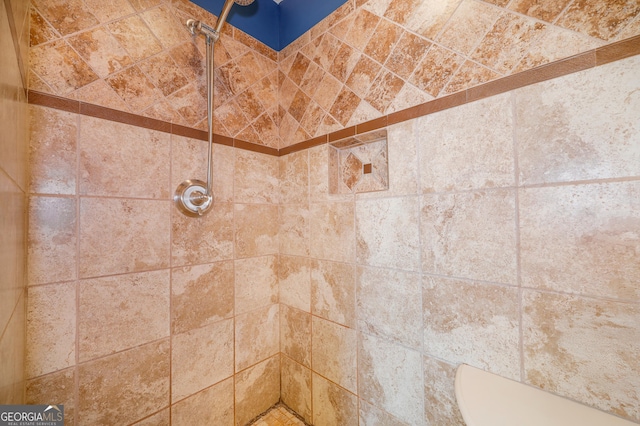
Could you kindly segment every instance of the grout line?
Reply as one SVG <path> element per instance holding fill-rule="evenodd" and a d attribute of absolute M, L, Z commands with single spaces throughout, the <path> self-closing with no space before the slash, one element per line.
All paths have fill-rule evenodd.
<path fill-rule="evenodd" d="M 520 188 L 518 152 L 518 146 L 517 130 L 518 126 L 517 117 L 517 93 L 511 93 L 512 132 L 512 147 L 514 180 L 515 188 L 514 190 L 515 194 L 515 222 L 514 226 L 516 251 L 516 285 L 518 288 L 518 316 L 519 338 L 518 347 L 520 366 L 520 381 L 524 382 L 525 375 L 524 358 L 524 341 L 523 318 L 523 294 L 521 271 L 521 247 L 520 224 Z"/>

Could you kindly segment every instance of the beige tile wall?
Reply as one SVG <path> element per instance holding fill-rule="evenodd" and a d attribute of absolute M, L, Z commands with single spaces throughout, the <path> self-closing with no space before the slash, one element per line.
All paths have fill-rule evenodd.
<path fill-rule="evenodd" d="M 0 144 L 0 349 L 0 404 L 17 404 L 24 403 L 25 378 L 24 371 L 26 312 L 26 213 L 28 182 L 28 113 L 24 72 L 28 50 L 28 1 L 12 0 L 0 3 L 0 127 L 1 131 Z"/>
<path fill-rule="evenodd" d="M 203 178 L 206 145 L 199 141 L 45 108 L 32 106 L 29 271 L 27 398 L 29 402 L 63 401 L 71 425 L 98 422 L 107 414 L 124 424 L 244 424 L 280 398 L 313 424 L 461 424 L 451 384 L 456 363 L 465 362 L 542 387 L 632 419 L 640 420 L 638 371 L 630 360 L 638 353 L 638 209 L 637 89 L 638 59 L 631 59 L 389 127 L 389 191 L 356 196 L 329 194 L 326 145 L 277 158 L 215 145 L 215 209 L 201 221 L 183 217 L 170 203 L 171 193 L 184 178 Z M 273 147 L 282 147 L 500 77 L 639 33 L 637 9 L 607 9 L 617 24 L 611 28 L 585 17 L 592 4 L 543 2 L 536 7 L 520 2 L 447 1 L 438 11 L 416 1 L 352 0 L 279 55 L 228 25 L 217 52 L 217 133 Z M 216 19 L 185 1 L 67 2 L 75 11 L 71 20 L 59 19 L 55 0 L 38 0 L 31 10 L 31 89 L 194 127 L 203 128 L 203 42 L 194 42 L 180 25 L 185 18 Z M 42 308 L 53 295 L 67 308 L 50 314 Z"/>
<path fill-rule="evenodd" d="M 201 219 L 186 218 L 176 211 L 170 198 L 178 183 L 189 178 L 206 179 L 206 142 L 38 106 L 31 106 L 31 144 L 33 164 L 31 176 L 29 249 L 30 271 L 27 334 L 27 402 L 32 403 L 64 403 L 67 424 L 170 424 L 243 425 L 280 400 L 280 310 L 278 304 L 278 242 L 279 158 L 216 145 L 214 152 L 216 204 L 211 214 Z"/>
<path fill-rule="evenodd" d="M 452 388 L 456 365 L 465 363 L 560 394 L 636 422 L 640 421 L 640 326 L 640 193 L 640 96 L 640 57 L 635 57 L 528 87 L 389 127 L 390 190 L 353 196 L 331 195 L 327 189 L 328 146 L 324 145 L 281 158 L 284 183 L 309 178 L 309 204 L 295 207 L 311 213 L 306 236 L 311 247 L 309 257 L 292 245 L 282 245 L 280 299 L 287 323 L 282 334 L 282 399 L 314 424 L 377 425 L 463 425 Z M 303 329 L 311 335 L 310 355 L 289 349 L 293 329 L 296 342 L 304 342 Z M 303 165 L 306 152 L 308 168 L 290 176 L 294 163 Z"/>

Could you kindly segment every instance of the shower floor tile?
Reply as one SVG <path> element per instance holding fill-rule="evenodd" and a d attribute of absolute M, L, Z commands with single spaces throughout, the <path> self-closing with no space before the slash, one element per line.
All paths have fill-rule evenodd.
<path fill-rule="evenodd" d="M 250 424 L 250 426 L 307 426 L 307 424 L 300 419 L 294 414 L 288 408 L 281 404 L 277 404 L 260 417 Z"/>

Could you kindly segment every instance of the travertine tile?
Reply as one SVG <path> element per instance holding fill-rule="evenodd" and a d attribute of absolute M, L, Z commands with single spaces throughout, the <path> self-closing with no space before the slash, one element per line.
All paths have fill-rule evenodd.
<path fill-rule="evenodd" d="M 82 32 L 67 39 L 67 41 L 73 48 L 100 78 L 104 78 L 113 73 L 122 70 L 130 65 L 134 62 L 113 36 L 102 27 L 97 28 Z"/>
<path fill-rule="evenodd" d="M 422 288 L 419 274 L 368 267 L 359 267 L 357 278 L 357 307 L 358 331 L 390 340 L 418 350 L 422 349 Z"/>
<path fill-rule="evenodd" d="M 6 174 L 0 171 L 0 204 L 3 208 L 0 212 L 0 269 L 2 273 L 2 282 L 0 286 L 0 324 L 4 327 L 8 324 L 26 285 L 30 285 L 25 274 L 26 261 L 26 243 L 25 239 L 27 226 L 25 214 L 25 205 L 27 201 L 24 194 Z"/>
<path fill-rule="evenodd" d="M 169 199 L 170 155 L 170 142 L 169 135 L 165 133 L 90 117 L 82 116 L 80 120 L 79 153 L 79 191 L 81 195 L 90 195 Z M 144 173 L 141 172 L 140 166 L 144 167 Z"/>
<path fill-rule="evenodd" d="M 421 241 L 431 242 L 422 246 L 422 258 L 423 272 L 512 284 L 516 282 L 515 194 L 514 190 L 496 190 L 494 191 L 462 193 L 446 195 L 425 195 L 422 199 L 421 228 Z"/>
<path fill-rule="evenodd" d="M 97 17 L 101 23 L 114 20 L 126 15 L 128 15 L 134 12 L 134 10 L 128 0 L 112 0 L 108 2 L 104 2 L 99 0 L 85 0 L 85 3 L 88 7 L 93 15 Z"/>
<path fill-rule="evenodd" d="M 60 404 L 64 405 L 64 418 L 65 424 L 71 426 L 75 425 L 76 407 L 74 392 L 75 374 L 77 369 L 73 368 L 69 368 L 33 379 L 26 381 L 25 398 L 25 404 L 39 405 Z"/>
<path fill-rule="evenodd" d="M 336 261 L 349 262 L 355 260 L 355 238 L 354 207 L 354 203 L 336 202 L 331 203 L 312 203 L 310 209 L 310 237 L 311 243 L 310 252 L 312 257 Z"/>
<path fill-rule="evenodd" d="M 275 304 L 274 305 L 244 314 L 239 315 L 235 317 L 235 371 L 238 372 L 265 359 L 279 353 L 279 334 L 280 329 L 279 310 L 279 305 Z"/>
<path fill-rule="evenodd" d="M 517 12 L 542 20 L 549 22 L 553 22 L 565 8 L 570 1 L 571 0 L 545 0 L 541 1 L 525 0 L 517 0 L 509 4 L 509 8 Z"/>
<path fill-rule="evenodd" d="M 571 3 L 567 9 L 562 13 L 557 21 L 558 25 L 605 40 L 608 40 L 617 34 L 621 29 L 640 13 L 640 7 L 637 3 L 615 2 L 607 2 L 603 1 L 591 2 L 583 0 L 579 0 Z"/>
<path fill-rule="evenodd" d="M 525 290 L 523 302 L 524 311 L 523 318 L 524 359 L 526 381 L 531 384 L 613 413 L 636 422 L 640 420 L 639 388 L 637 379 L 640 374 L 637 356 L 640 350 L 640 332 L 637 326 L 640 320 L 640 310 L 637 304 L 622 303 L 557 294 Z"/>
<path fill-rule="evenodd" d="M 425 354 L 454 363 L 466 363 L 518 381 L 520 375 L 519 326 L 519 296 L 517 288 L 483 283 L 473 283 L 430 276 L 424 276 L 423 281 L 424 350 Z"/>
<path fill-rule="evenodd" d="M 99 79 L 78 89 L 71 94 L 70 97 L 86 103 L 97 105 L 126 112 L 130 112 L 130 109 L 124 100 L 116 93 L 114 89 L 103 80 Z"/>
<path fill-rule="evenodd" d="M 313 422 L 315 426 L 349 425 L 357 424 L 358 420 L 358 397 L 317 374 L 313 374 L 312 379 Z"/>
<path fill-rule="evenodd" d="M 40 88 L 48 92 L 52 90 L 54 94 L 66 95 L 75 90 L 98 79 L 98 76 L 67 43 L 62 40 L 57 40 L 50 44 L 36 46 L 30 49 L 30 70 L 36 74 L 46 83 L 46 87 Z"/>
<path fill-rule="evenodd" d="M 134 61 L 138 61 L 149 57 L 159 52 L 163 48 L 139 16 L 135 15 L 108 24 L 107 27 L 111 33 Z"/>
<path fill-rule="evenodd" d="M 500 77 L 499 74 L 491 70 L 472 61 L 466 60 L 445 86 L 443 94 L 450 94 L 464 90 L 496 79 Z"/>
<path fill-rule="evenodd" d="M 323 109 L 328 110 L 333 104 L 342 87 L 342 83 L 330 74 L 326 73 L 320 82 L 318 88 L 313 96 L 313 100 L 319 104 Z"/>
<path fill-rule="evenodd" d="M 357 347 L 356 330 L 313 316 L 312 325 L 312 370 L 334 382 L 353 393 L 357 393 Z"/>
<path fill-rule="evenodd" d="M 455 10 L 460 2 L 460 0 L 448 0 L 436 2 L 425 2 L 414 0 L 409 1 L 405 0 L 392 0 L 388 8 L 385 13 L 385 16 L 399 23 L 405 27 L 415 32 L 433 40 L 443 27 Z"/>
<path fill-rule="evenodd" d="M 311 265 L 311 306 L 313 314 L 332 321 L 354 328 L 356 324 L 356 276 L 355 265 L 317 260 Z"/>
<path fill-rule="evenodd" d="M 404 86 L 405 82 L 393 73 L 388 71 L 381 71 L 373 82 L 365 98 L 365 100 L 374 108 L 369 108 L 369 111 L 363 113 L 363 105 L 367 105 L 361 102 L 348 124 L 356 124 L 368 121 L 377 118 L 382 114 L 386 113 L 387 109 Z"/>
<path fill-rule="evenodd" d="M 311 259 L 299 257 L 280 255 L 278 261 L 278 272 L 279 302 L 306 312 L 311 312 L 311 281 L 310 277 L 311 265 Z"/>
<path fill-rule="evenodd" d="M 309 172 L 308 151 L 305 150 L 285 156 L 280 159 L 280 173 L 279 178 L 280 184 L 281 202 L 287 204 L 298 204 L 308 202 L 309 192 L 308 186 Z"/>
<path fill-rule="evenodd" d="M 358 393 L 359 397 L 410 424 L 422 424 L 424 413 L 424 393 L 422 373 L 422 361 L 420 353 L 392 343 L 361 333 L 358 337 Z"/>
<path fill-rule="evenodd" d="M 279 195 L 279 161 L 278 157 L 268 155 L 244 150 L 237 150 L 235 158 L 234 186 L 235 190 L 235 201 L 239 203 L 278 203 L 280 198 Z"/>
<path fill-rule="evenodd" d="M 605 44 L 603 41 L 580 33 L 555 27 L 550 27 L 543 33 L 538 41 L 521 60 L 519 64 L 513 69 L 513 73 L 522 71 L 565 58 L 593 49 L 597 48 Z"/>
<path fill-rule="evenodd" d="M 419 219 L 419 200 L 417 196 L 412 197 L 392 198 L 383 198 L 371 200 L 360 200 L 356 202 L 356 257 L 359 264 L 388 267 L 414 271 L 419 270 L 420 260 Z"/>
<path fill-rule="evenodd" d="M 347 80 L 345 84 L 360 97 L 365 97 L 381 69 L 381 66 L 366 55 L 362 55 Z"/>
<path fill-rule="evenodd" d="M 275 356 L 256 365 L 240 373 L 236 377 L 235 394 L 235 406 L 236 426 L 244 426 L 251 420 L 278 402 L 280 398 L 280 361 L 279 356 Z"/>
<path fill-rule="evenodd" d="M 285 404 L 299 415 L 303 417 L 307 423 L 311 423 L 312 418 L 311 401 L 311 370 L 301 365 L 282 354 L 281 359 L 281 382 L 281 401 Z"/>
<path fill-rule="evenodd" d="M 188 179 L 198 179 L 206 183 L 207 177 L 207 161 L 208 149 L 207 142 L 183 137 L 175 135 L 171 135 L 172 146 L 171 179 L 170 189 L 172 194 L 181 183 Z M 215 143 L 212 148 L 212 159 L 213 177 L 212 188 L 214 196 L 214 203 L 228 203 L 233 201 L 233 196 L 235 149 Z"/>
<path fill-rule="evenodd" d="M 226 426 L 233 426 L 234 422 L 234 383 L 232 378 L 228 379 L 187 398 L 173 405 L 171 409 L 171 420 L 173 425 L 180 426 L 190 426 L 202 423 L 204 424 Z"/>
<path fill-rule="evenodd" d="M 233 203 L 214 203 L 210 212 L 202 217 L 196 218 L 185 216 L 172 204 L 170 205 L 172 226 L 172 241 L 171 254 L 173 265 L 184 265 L 233 259 Z"/>
<path fill-rule="evenodd" d="M 141 16 L 158 39 L 164 48 L 170 48 L 183 41 L 185 35 L 189 35 L 188 30 L 175 18 L 174 13 L 175 13 L 169 5 L 165 4 L 142 13 Z"/>
<path fill-rule="evenodd" d="M 165 339 L 80 365 L 78 369 L 79 385 L 79 399 L 77 405 L 77 424 L 100 424 L 109 423 L 126 424 L 134 422 L 156 412 L 169 405 L 170 339 Z"/>
<path fill-rule="evenodd" d="M 28 281 L 30 285 L 75 279 L 77 262 L 76 249 L 78 238 L 76 228 L 77 224 L 76 201 L 71 198 L 31 197 L 29 202 L 28 261 Z"/>
<path fill-rule="evenodd" d="M 30 163 L 30 193 L 53 194 L 75 194 L 76 188 L 76 165 L 78 126 L 77 115 L 57 110 L 35 106 L 30 106 L 30 140 L 31 146 L 29 159 Z"/>
<path fill-rule="evenodd" d="M 277 205 L 254 204 L 235 204 L 234 218 L 235 224 L 235 256 L 238 258 L 275 254 L 278 252 L 278 209 Z"/>
<path fill-rule="evenodd" d="M 181 268 L 173 268 L 171 276 L 171 311 L 172 333 L 179 333 L 210 324 L 232 316 L 234 312 L 234 265 L 232 261 L 223 261 L 214 263 Z"/>
<path fill-rule="evenodd" d="M 119 72 L 111 75 L 105 79 L 107 83 L 129 106 L 132 111 L 137 113 L 143 110 L 160 99 L 163 94 L 148 78 L 141 70 L 138 65 L 134 65 Z"/>
<path fill-rule="evenodd" d="M 141 70 L 150 78 L 152 83 L 161 90 L 165 96 L 169 96 L 175 93 L 179 90 L 186 87 L 189 81 L 181 72 L 178 66 L 172 58 L 166 53 L 153 56 L 147 59 L 139 64 Z M 174 103 L 174 107 L 184 115 L 184 106 Z M 193 107 L 203 106 L 202 100 L 196 98 L 198 102 Z M 193 113 L 196 119 L 202 117 L 202 112 L 198 113 Z"/>
<path fill-rule="evenodd" d="M 81 278 L 118 273 L 134 272 L 169 267 L 170 232 L 169 203 L 164 201 L 127 199 L 83 198 L 80 202 L 80 216 L 79 273 Z"/>
<path fill-rule="evenodd" d="M 67 35 L 87 28 L 98 24 L 99 22 L 82 0 L 74 0 L 68 1 L 64 0 L 34 0 L 33 4 L 47 21 L 53 25 L 53 27 L 63 35 Z"/>
<path fill-rule="evenodd" d="M 508 73 L 512 70 L 519 60 L 548 27 L 544 23 L 513 14 L 504 12 L 471 55 L 471 58 L 500 73 Z"/>
<path fill-rule="evenodd" d="M 253 258 L 239 259 L 234 262 L 235 270 L 235 314 L 245 313 L 260 308 L 271 305 L 278 302 L 278 291 L 277 260 L 274 255 Z"/>
<path fill-rule="evenodd" d="M 171 397 L 173 402 L 178 401 L 225 379 L 233 375 L 233 360 L 234 356 L 233 335 L 233 320 L 229 319 L 218 322 L 180 334 L 174 335 L 172 339 Z"/>
<path fill-rule="evenodd" d="M 304 256 L 308 256 L 310 249 L 310 241 L 309 236 L 310 232 L 309 223 L 309 209 L 308 204 L 289 204 L 289 205 L 279 205 L 279 245 L 281 254 Z"/>
<path fill-rule="evenodd" d="M 634 112 L 640 109 L 640 99 L 630 94 L 640 89 L 640 83 L 635 76 L 640 67 L 640 58 L 633 57 L 586 71 L 573 74 L 550 81 L 519 89 L 515 92 L 516 106 L 516 135 L 518 147 L 519 178 L 521 184 L 529 184 L 635 176 L 640 175 L 640 152 L 637 148 L 637 142 L 640 135 L 640 126 Z"/>
<path fill-rule="evenodd" d="M 384 64 L 391 53 L 395 45 L 400 38 L 403 32 L 401 27 L 391 22 L 384 20 L 380 20 L 368 43 L 363 50 L 364 53 L 379 63 Z"/>
<path fill-rule="evenodd" d="M 338 94 L 329 111 L 329 112 L 342 127 L 347 127 L 352 116 L 355 112 L 361 100 L 356 94 L 345 86 Z M 321 131 L 321 133 L 331 133 L 326 131 Z"/>
<path fill-rule="evenodd" d="M 357 49 L 363 51 L 368 42 L 369 39 L 373 34 L 380 20 L 380 18 L 373 13 L 363 8 L 356 8 L 354 13 L 355 17 L 352 25 L 345 37 L 345 40 L 349 41 L 350 44 Z"/>
<path fill-rule="evenodd" d="M 455 366 L 433 358 L 424 356 L 424 363 L 425 406 L 425 415 L 426 425 L 431 425 L 435 426 L 439 425 L 462 426 L 466 424 L 462 418 L 456 399 L 454 385 L 456 371 Z"/>
<path fill-rule="evenodd" d="M 588 295 L 594 295 L 640 301 L 640 270 L 638 266 L 640 262 L 640 237 L 637 232 L 640 225 L 640 181 L 524 189 L 520 191 L 520 225 L 522 286 Z M 549 241 L 553 241 L 554 250 L 549 250 Z"/>
<path fill-rule="evenodd" d="M 79 281 L 78 342 L 80 362 L 104 356 L 169 336 L 170 277 L 169 270 L 165 270 Z"/>
<path fill-rule="evenodd" d="M 359 401 L 359 425 L 364 426 L 405 426 L 409 423 L 402 421 L 381 409 L 372 405 L 361 399 Z"/>
<path fill-rule="evenodd" d="M 413 84 L 433 97 L 437 97 L 464 61 L 463 57 L 454 52 L 434 44 L 428 51 L 409 80 Z"/>
<path fill-rule="evenodd" d="M 301 311 L 284 305 L 280 305 L 280 352 L 300 364 L 310 368 L 311 360 L 311 315 L 307 312 Z"/>
<path fill-rule="evenodd" d="M 419 118 L 416 123 L 416 129 L 426 141 L 420 145 L 420 187 L 423 192 L 438 192 L 512 186 L 514 182 L 513 135 L 514 127 L 511 100 L 511 95 L 505 94 Z M 453 121 L 465 124 L 461 126 L 450 126 Z"/>
<path fill-rule="evenodd" d="M 467 56 L 475 46 L 485 35 L 499 17 L 499 10 L 481 1 L 469 0 L 463 0 L 450 19 L 442 33 L 438 38 L 438 42 L 451 49 Z"/>
<path fill-rule="evenodd" d="M 304 114 L 311 103 L 311 98 L 305 93 L 301 90 L 298 90 L 292 100 L 287 111 L 298 123 L 302 121 Z"/>
<path fill-rule="evenodd" d="M 404 80 L 408 80 L 417 65 L 424 56 L 431 45 L 432 44 L 423 38 L 404 30 L 401 37 L 385 62 L 384 66 L 399 76 Z"/>
<path fill-rule="evenodd" d="M 134 423 L 135 426 L 170 426 L 170 412 L 169 407 L 165 409 L 160 411 L 138 422 Z M 65 412 L 65 421 L 66 419 L 66 410 Z"/>
<path fill-rule="evenodd" d="M 25 376 L 25 356 L 28 349 L 27 345 L 28 343 L 25 331 L 27 328 L 26 299 L 26 291 L 21 293 L 13 310 L 9 321 L 3 325 L 3 334 L 0 340 L 0 358 L 3 362 L 0 366 L 0 370 L 2 386 L 0 388 L 0 398 L 7 404 L 24 404 Z"/>
<path fill-rule="evenodd" d="M 53 40 L 58 37 L 55 30 L 33 6 L 30 10 L 30 29 L 29 46 L 35 46 Z"/>

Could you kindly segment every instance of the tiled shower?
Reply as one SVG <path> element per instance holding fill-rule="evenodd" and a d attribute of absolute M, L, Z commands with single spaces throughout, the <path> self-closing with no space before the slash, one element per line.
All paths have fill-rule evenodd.
<path fill-rule="evenodd" d="M 193 40 L 181 24 L 189 16 L 213 23 L 216 18 L 185 0 L 120 0 L 115 2 L 32 0 L 30 10 L 23 2 L 5 1 L 2 9 L 3 71 L 18 90 L 2 98 L 2 126 L 9 126 L 1 155 L 2 237 L 2 402 L 63 403 L 68 424 L 243 425 L 280 401 L 313 425 L 463 425 L 453 394 L 454 367 L 464 362 L 559 394 L 640 423 L 640 122 L 639 6 L 635 3 L 585 2 L 351 0 L 282 51 L 276 52 L 229 25 L 217 47 L 213 212 L 201 219 L 183 217 L 170 200 L 181 180 L 205 176 L 206 147 L 202 135 L 206 121 L 202 40 Z M 330 191 L 330 142 L 375 128 L 387 130 L 388 190 L 353 193 Z M 566 64 L 581 71 L 544 81 L 545 64 Z M 536 85 L 517 83 L 538 65 Z M 28 111 L 23 86 L 31 89 Z M 479 96 L 487 86 L 494 95 Z"/>

